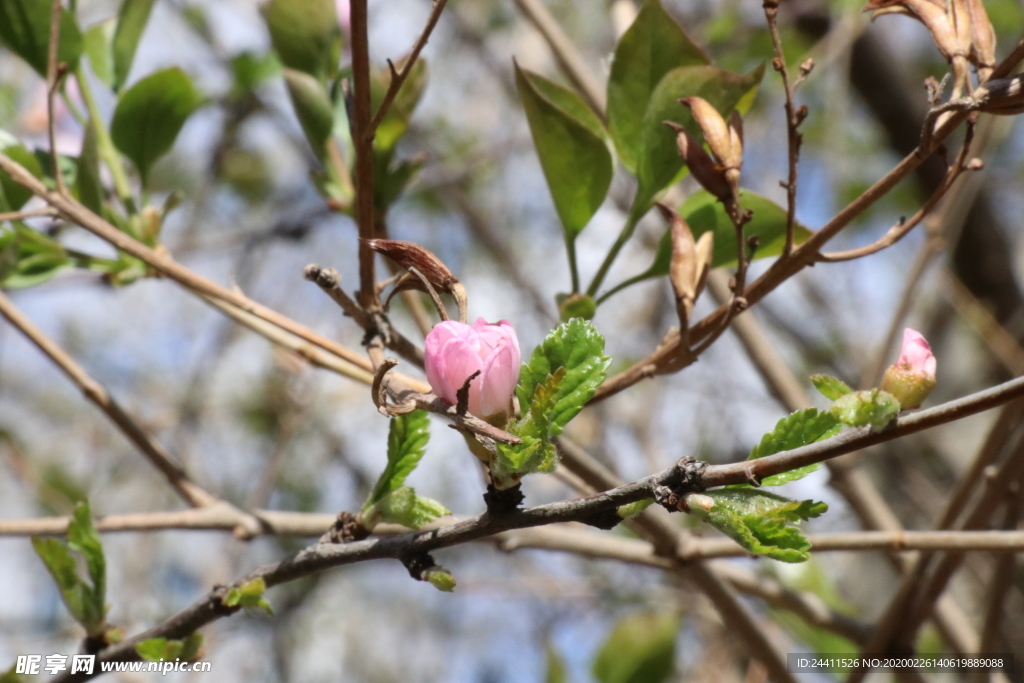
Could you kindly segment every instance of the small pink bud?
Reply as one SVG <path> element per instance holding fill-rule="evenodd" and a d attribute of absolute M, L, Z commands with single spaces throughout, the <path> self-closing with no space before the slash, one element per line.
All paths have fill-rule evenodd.
<path fill-rule="evenodd" d="M 470 383 L 468 411 L 481 418 L 492 418 L 508 411 L 519 378 L 521 355 L 519 344 L 514 328 L 505 320 L 492 324 L 480 318 L 472 325 L 451 321 L 445 321 L 435 326 L 427 336 L 424 345 L 426 374 L 430 385 L 437 395 L 452 404 L 457 404 L 457 393 L 473 373 L 481 371 Z"/>
<path fill-rule="evenodd" d="M 926 339 L 918 332 L 906 327 L 900 355 L 895 364 L 887 369 L 883 378 L 881 389 L 893 395 L 900 403 L 903 409 L 918 408 L 936 385 L 936 360 Z"/>

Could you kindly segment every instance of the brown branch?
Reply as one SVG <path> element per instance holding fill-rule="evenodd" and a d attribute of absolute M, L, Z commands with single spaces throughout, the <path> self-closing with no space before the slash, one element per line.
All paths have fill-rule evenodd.
<path fill-rule="evenodd" d="M 60 23 L 62 7 L 62 0 L 52 0 L 51 8 L 46 81 L 47 79 L 47 99 L 48 133 L 50 148 L 50 154 L 58 193 L 66 196 L 67 192 L 59 163 L 59 156 L 56 145 L 55 120 L 54 112 L 55 106 L 54 98 L 59 86 L 59 73 L 58 54 L 60 38 Z"/>
<path fill-rule="evenodd" d="M 825 244 L 928 159 L 934 151 L 934 146 L 940 144 L 969 116 L 970 112 L 955 112 L 932 135 L 932 147 L 926 150 L 920 144 L 895 167 L 843 209 L 788 257 L 779 258 L 770 269 L 747 288 L 744 297 L 749 305 L 755 304 L 792 276 L 814 262 L 818 253 Z M 621 373 L 606 380 L 598 389 L 591 401 L 597 402 L 614 395 L 648 377 L 664 373 L 669 366 L 674 372 L 682 368 L 670 364 L 675 357 L 679 346 L 679 334 L 671 336 L 652 353 Z M 697 341 L 716 332 L 725 318 L 730 314 L 728 306 L 722 306 L 690 329 L 690 340 Z M 1024 41 L 1020 41 L 1008 57 L 999 64 L 992 76 L 998 78 L 1008 75 L 1024 57 Z"/>
<path fill-rule="evenodd" d="M 410 74 L 422 50 L 428 41 L 445 7 L 447 0 L 433 0 L 433 9 L 423 30 L 406 60 L 401 71 L 396 73 L 393 64 L 389 61 L 389 65 L 391 69 L 391 79 L 386 93 L 375 115 L 368 125 L 364 134 L 365 142 L 372 143 L 375 133 L 402 86 Z"/>
<path fill-rule="evenodd" d="M 350 7 L 352 67 L 354 86 L 354 102 L 351 123 L 351 135 L 355 151 L 356 215 L 360 240 L 358 245 L 360 286 L 357 299 L 364 310 L 370 311 L 380 309 L 380 303 L 375 285 L 374 254 L 365 241 L 374 239 L 373 152 L 373 138 L 369 131 L 371 113 L 370 88 L 370 69 L 367 18 L 367 0 L 351 0 Z"/>
<path fill-rule="evenodd" d="M 235 291 L 221 286 L 201 276 L 180 264 L 164 252 L 152 249 L 129 236 L 89 210 L 72 197 L 66 197 L 48 189 L 30 173 L 6 155 L 0 153 L 0 168 L 7 172 L 17 182 L 30 190 L 60 212 L 66 219 L 78 225 L 123 251 L 138 258 L 157 271 L 193 291 L 224 302 L 286 331 L 367 371 L 373 370 L 365 357 L 340 344 L 315 333 L 307 328 Z"/>
<path fill-rule="evenodd" d="M 777 22 L 779 0 L 764 0 L 763 7 L 770 34 L 772 39 L 775 55 L 772 66 L 780 73 L 785 93 L 785 109 L 787 124 L 788 162 L 789 166 L 788 179 L 785 183 L 779 183 L 787 190 L 787 210 L 786 239 L 783 254 L 787 256 L 792 252 L 794 245 L 796 198 L 798 171 L 798 163 L 802 138 L 798 129 L 806 113 L 806 107 L 802 108 L 799 114 L 794 104 L 794 85 L 790 79 Z"/>
<path fill-rule="evenodd" d="M 41 216 L 47 216 L 52 217 L 57 215 L 57 211 L 49 207 L 25 211 L 0 212 L 0 222 L 24 220 L 25 219 Z"/>

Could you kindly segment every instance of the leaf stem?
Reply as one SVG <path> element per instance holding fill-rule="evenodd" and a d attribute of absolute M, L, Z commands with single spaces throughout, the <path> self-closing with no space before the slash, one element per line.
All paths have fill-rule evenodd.
<path fill-rule="evenodd" d="M 80 65 L 75 70 L 75 75 L 83 101 L 89 113 L 90 122 L 96 135 L 98 151 L 110 170 L 113 180 L 116 192 L 126 210 L 131 214 L 135 214 L 137 210 L 122 158 L 114 146 L 109 132 L 105 126 L 89 85 L 87 76 Z"/>
<path fill-rule="evenodd" d="M 571 294 L 579 293 L 580 285 L 575 244 L 575 237 L 570 239 L 567 234 L 566 245 L 567 253 L 571 277 Z"/>
<path fill-rule="evenodd" d="M 612 246 L 587 290 L 589 296 L 594 297 L 621 249 L 632 235 L 639 220 L 646 213 L 646 209 L 642 211 L 638 210 L 635 200 L 628 217 L 618 237 Z"/>

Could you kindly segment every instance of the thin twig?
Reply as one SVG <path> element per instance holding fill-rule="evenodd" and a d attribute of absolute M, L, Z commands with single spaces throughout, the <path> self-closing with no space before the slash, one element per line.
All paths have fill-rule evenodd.
<path fill-rule="evenodd" d="M 119 429 L 165 477 L 169 483 L 187 503 L 195 507 L 209 506 L 222 501 L 192 481 L 184 470 L 157 440 L 150 435 L 113 399 L 102 385 L 94 379 L 59 346 L 22 314 L 8 297 L 0 291 L 0 313 L 46 355 L 81 390 L 85 397 L 102 410 Z M 226 508 L 233 510 L 234 526 L 245 528 L 247 533 L 256 533 L 260 525 L 248 515 L 225 504 Z"/>
<path fill-rule="evenodd" d="M 47 216 L 52 217 L 57 215 L 57 211 L 50 207 L 47 207 L 39 209 L 24 211 L 0 212 L 0 222 L 24 220 L 30 218 L 42 216 Z"/>
<path fill-rule="evenodd" d="M 59 73 L 58 54 L 60 38 L 60 25 L 62 6 L 62 0 L 52 0 L 49 30 L 49 37 L 47 67 L 47 99 L 48 131 L 51 161 L 57 190 L 61 195 L 66 195 L 67 191 L 59 162 L 59 156 L 56 145 L 55 120 L 55 98 L 56 92 L 59 88 Z"/>
<path fill-rule="evenodd" d="M 351 0 L 350 7 L 352 67 L 354 86 L 354 99 L 351 129 L 355 155 L 356 215 L 360 239 L 358 248 L 360 283 L 357 299 L 364 310 L 373 312 L 381 307 L 375 285 L 374 254 L 366 242 L 374 238 L 374 216 L 372 134 L 368 134 L 370 130 L 371 105 L 370 96 L 370 63 L 369 58 L 367 0 Z"/>
<path fill-rule="evenodd" d="M 372 142 L 375 133 L 402 86 L 409 76 L 422 50 L 428 41 L 445 7 L 447 0 L 433 0 L 433 6 L 432 11 L 424 28 L 411 51 L 406 59 L 401 72 L 396 72 L 393 65 L 389 59 L 389 66 L 391 70 L 391 79 L 386 93 L 377 111 L 370 122 L 364 134 L 366 142 Z"/>
<path fill-rule="evenodd" d="M 807 109 L 803 108 L 800 115 L 794 105 L 794 85 L 791 81 L 789 74 L 777 21 L 778 8 L 779 4 L 778 0 L 764 0 L 763 8 L 773 44 L 775 55 L 772 66 L 780 73 L 785 93 L 785 111 L 787 123 L 788 158 L 788 180 L 782 184 L 787 192 L 787 209 L 786 238 L 782 257 L 788 256 L 792 252 L 794 244 L 796 199 L 799 157 L 802 137 L 798 130 Z"/>

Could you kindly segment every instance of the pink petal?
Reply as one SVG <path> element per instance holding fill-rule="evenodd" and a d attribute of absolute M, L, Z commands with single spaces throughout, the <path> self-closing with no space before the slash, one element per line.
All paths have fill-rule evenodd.
<path fill-rule="evenodd" d="M 900 355 L 897 361 L 897 365 L 906 366 L 914 371 L 931 375 L 935 375 L 937 363 L 935 358 L 926 339 L 919 332 L 907 327 L 904 331 L 904 337 Z"/>
<path fill-rule="evenodd" d="M 519 368 L 515 351 L 510 343 L 503 338 L 497 349 L 491 353 L 485 362 L 481 378 L 479 404 L 474 411 L 471 400 L 470 412 L 485 417 L 489 417 L 508 410 L 512 395 L 518 382 Z"/>
<path fill-rule="evenodd" d="M 443 360 L 442 370 L 439 379 L 439 386 L 431 385 L 437 394 L 450 403 L 457 403 L 457 391 L 462 387 L 468 377 L 482 368 L 482 362 L 475 350 L 465 339 L 455 338 L 448 341 L 442 349 L 440 354 Z M 469 397 L 469 405 L 472 406 L 479 396 L 480 390 L 480 381 L 478 377 L 471 383 Z"/>

